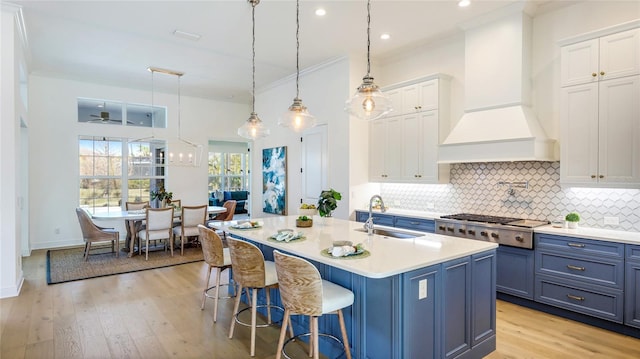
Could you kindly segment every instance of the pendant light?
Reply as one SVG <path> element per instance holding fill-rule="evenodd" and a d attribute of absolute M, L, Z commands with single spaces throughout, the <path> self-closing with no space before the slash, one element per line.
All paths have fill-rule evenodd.
<path fill-rule="evenodd" d="M 278 123 L 280 126 L 287 127 L 296 132 L 301 132 L 316 125 L 316 118 L 308 112 L 307 108 L 299 97 L 299 31 L 300 27 L 299 22 L 299 0 L 297 0 L 296 3 L 296 96 L 293 100 L 293 104 L 288 109 L 288 111 L 283 114 Z"/>
<path fill-rule="evenodd" d="M 255 111 L 255 7 L 259 4 L 260 0 L 247 0 L 252 6 L 252 80 L 252 111 L 249 118 L 247 120 L 241 127 L 239 127 L 237 132 L 239 136 L 252 140 L 265 137 L 269 135 L 270 131 L 262 122 Z"/>
<path fill-rule="evenodd" d="M 356 92 L 352 98 L 346 101 L 345 106 L 345 110 L 351 114 L 365 120 L 373 120 L 381 117 L 393 110 L 391 101 L 380 89 L 373 81 L 374 79 L 370 75 L 370 0 L 367 0 L 367 73 L 363 78 L 363 83 L 357 88 Z"/>

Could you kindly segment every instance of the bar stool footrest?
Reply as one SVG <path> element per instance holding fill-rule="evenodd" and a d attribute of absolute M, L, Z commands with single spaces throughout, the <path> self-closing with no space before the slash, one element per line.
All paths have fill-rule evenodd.
<path fill-rule="evenodd" d="M 283 345 L 282 352 L 284 358 L 289 359 L 294 359 L 288 355 L 286 351 L 286 348 L 289 343 L 294 342 L 302 337 L 307 337 L 311 336 L 311 333 L 302 333 L 304 334 L 299 334 L 285 341 Z M 337 357 L 335 358 L 340 358 L 345 353 L 345 349 L 344 344 L 341 340 L 334 336 L 330 334 L 322 333 L 318 333 L 319 338 L 320 337 L 325 337 L 330 339 L 340 344 L 340 345 L 343 349 L 343 352 Z"/>
<path fill-rule="evenodd" d="M 235 298 L 236 294 L 235 292 L 236 292 L 235 286 L 230 284 L 221 284 L 218 286 L 223 287 L 228 287 L 233 286 L 234 288 L 234 294 L 229 296 L 222 297 L 218 297 L 218 299 L 228 299 Z M 209 294 L 209 290 L 210 291 L 216 288 L 217 286 L 214 285 L 214 286 L 207 288 L 204 292 L 204 294 L 206 298 L 215 299 L 215 295 L 213 294 Z"/>
<path fill-rule="evenodd" d="M 242 313 L 253 308 L 250 306 L 237 312 L 234 316 L 235 318 L 235 322 L 239 324 L 244 326 L 251 327 L 251 323 L 247 323 L 240 320 L 239 317 Z M 257 305 L 255 309 L 262 308 L 267 308 L 267 310 L 275 309 L 280 311 L 280 312 L 284 313 L 284 308 L 274 305 L 261 304 L 263 305 Z M 256 324 L 256 328 L 262 328 L 274 326 L 281 324 L 281 320 L 279 321 L 273 321 L 270 323 L 260 324 Z"/>

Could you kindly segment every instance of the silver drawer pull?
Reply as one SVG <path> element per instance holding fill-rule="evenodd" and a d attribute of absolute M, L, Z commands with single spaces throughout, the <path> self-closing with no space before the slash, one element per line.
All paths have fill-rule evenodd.
<path fill-rule="evenodd" d="M 566 244 L 571 247 L 581 248 L 584 248 L 585 246 L 585 244 L 577 243 L 572 243 L 570 242 Z"/>
<path fill-rule="evenodd" d="M 572 295 L 571 294 L 567 294 L 567 298 L 580 301 L 584 301 L 585 299 L 584 297 Z"/>
<path fill-rule="evenodd" d="M 585 267 L 581 267 L 572 265 L 567 265 L 568 270 L 569 269 L 581 271 L 585 271 Z"/>
<path fill-rule="evenodd" d="M 421 223 L 419 222 L 410 222 L 411 225 L 418 225 Z"/>

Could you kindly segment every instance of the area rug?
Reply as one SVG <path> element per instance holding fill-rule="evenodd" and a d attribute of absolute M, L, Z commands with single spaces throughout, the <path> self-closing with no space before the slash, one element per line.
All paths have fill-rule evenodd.
<path fill-rule="evenodd" d="M 138 255 L 128 258 L 126 252 L 120 252 L 120 256 L 116 258 L 110 247 L 92 249 L 88 261 L 84 261 L 82 247 L 76 247 L 67 249 L 51 250 L 47 251 L 47 284 L 54 284 L 92 278 L 172 266 L 200 261 L 203 261 L 202 249 L 198 247 L 184 248 L 184 256 L 180 256 L 180 250 L 175 251 L 172 258 L 169 252 L 162 251 L 150 251 L 148 262 L 143 255 Z"/>

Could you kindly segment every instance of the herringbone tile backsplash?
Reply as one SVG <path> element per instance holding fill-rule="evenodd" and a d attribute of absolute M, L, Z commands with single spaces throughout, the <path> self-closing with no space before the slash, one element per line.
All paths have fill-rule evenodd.
<path fill-rule="evenodd" d="M 581 216 L 581 226 L 640 232 L 640 190 L 580 188 L 561 188 L 559 181 L 559 162 L 497 162 L 493 163 L 451 164 L 450 184 L 442 185 L 408 184 L 381 184 L 381 194 L 386 204 L 395 208 L 452 214 L 463 212 L 551 221 L 573 211 L 578 212 Z M 511 194 L 507 185 L 499 185 L 498 182 L 522 182 L 528 180 L 528 188 L 514 188 L 515 192 Z M 619 217 L 619 225 L 604 225 L 605 217 Z"/>

